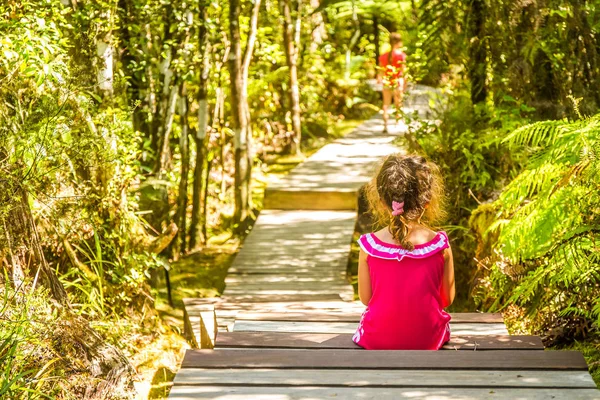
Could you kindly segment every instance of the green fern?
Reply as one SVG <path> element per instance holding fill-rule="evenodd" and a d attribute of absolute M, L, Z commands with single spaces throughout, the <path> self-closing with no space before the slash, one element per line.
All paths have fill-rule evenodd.
<path fill-rule="evenodd" d="M 600 196 L 600 114 L 576 121 L 545 121 L 518 128 L 502 141 L 512 147 L 520 146 L 530 155 L 527 164 L 521 173 L 506 186 L 493 206 L 498 211 L 497 218 L 488 228 L 486 235 L 498 238 L 494 246 L 495 257 L 490 262 L 490 269 L 485 271 L 474 294 L 483 307 L 492 310 L 502 310 L 512 305 L 520 308 L 533 322 L 531 331 L 546 334 L 559 326 L 564 335 L 584 335 L 600 326 Z"/>

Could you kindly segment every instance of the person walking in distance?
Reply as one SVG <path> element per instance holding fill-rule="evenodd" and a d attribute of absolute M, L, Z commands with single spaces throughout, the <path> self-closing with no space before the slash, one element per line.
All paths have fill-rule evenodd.
<path fill-rule="evenodd" d="M 405 89 L 406 83 L 404 75 L 404 71 L 406 59 L 406 54 L 401 50 L 402 44 L 402 40 L 400 34 L 394 32 L 390 34 L 390 42 L 391 48 L 389 52 L 382 54 L 379 58 L 379 66 L 377 78 L 377 82 L 383 86 L 383 107 L 384 133 L 388 133 L 389 108 L 393 100 L 396 109 L 399 110 L 402 105 L 402 96 Z"/>

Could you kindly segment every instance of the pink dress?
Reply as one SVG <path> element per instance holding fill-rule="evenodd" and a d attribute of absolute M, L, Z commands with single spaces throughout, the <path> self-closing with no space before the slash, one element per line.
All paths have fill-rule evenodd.
<path fill-rule="evenodd" d="M 452 317 L 442 309 L 441 290 L 444 267 L 443 250 L 449 247 L 448 238 L 445 232 L 438 232 L 432 241 L 415 246 L 414 250 L 409 251 L 398 245 L 383 242 L 372 233 L 362 235 L 357 242 L 367 255 L 372 289 L 372 298 L 363 314 L 356 332 L 353 337 L 354 342 L 365 349 L 392 350 L 439 350 L 450 338 L 449 322 Z"/>

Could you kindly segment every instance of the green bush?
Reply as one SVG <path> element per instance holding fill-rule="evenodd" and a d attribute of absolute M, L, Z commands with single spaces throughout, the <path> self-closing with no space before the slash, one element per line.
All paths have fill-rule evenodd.
<path fill-rule="evenodd" d="M 600 187 L 600 115 L 573 121 L 564 120 L 540 122 L 515 130 L 503 140 L 513 151 L 523 149 L 530 157 L 522 172 L 505 187 L 496 201 L 487 207 L 492 210 L 493 217 L 482 223 L 478 218 L 491 212 L 479 212 L 472 221 L 484 238 L 493 237 L 475 294 L 479 305 L 489 311 L 500 311 L 515 307 L 529 322 L 523 327 L 527 332 L 546 335 L 550 341 L 565 339 L 583 338 L 597 332 L 600 319 L 600 201 L 598 194 Z"/>

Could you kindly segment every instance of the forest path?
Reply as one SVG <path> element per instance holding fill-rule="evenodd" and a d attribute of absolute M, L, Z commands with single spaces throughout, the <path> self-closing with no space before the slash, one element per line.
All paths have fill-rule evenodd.
<path fill-rule="evenodd" d="M 228 272 L 225 290 L 220 299 L 184 299 L 188 319 L 187 330 L 190 337 L 195 336 L 197 343 L 201 341 L 199 329 L 190 321 L 210 302 L 218 309 L 216 322 L 220 331 L 233 331 L 236 317 L 241 310 L 280 310 L 292 307 L 319 309 L 335 307 L 339 310 L 355 311 L 364 307 L 353 300 L 354 292 L 346 273 L 357 216 L 359 190 L 372 176 L 381 158 L 401 150 L 392 143 L 407 130 L 406 123 L 390 118 L 388 133 L 383 133 L 383 119 L 381 114 L 377 114 L 347 135 L 324 146 L 285 176 L 269 183 L 265 195 L 265 206 Z M 417 84 L 405 99 L 403 111 L 425 116 L 430 113 L 430 105 L 438 91 Z"/>
<path fill-rule="evenodd" d="M 445 399 L 516 398 L 539 399 L 553 398 L 596 399 L 598 394 L 581 353 L 572 351 L 546 352 L 538 336 L 509 336 L 501 314 L 462 313 L 452 314 L 452 339 L 438 352 L 408 351 L 364 352 L 351 339 L 365 306 L 353 300 L 354 293 L 347 276 L 347 266 L 356 224 L 359 189 L 371 178 L 380 157 L 399 151 L 392 141 L 407 130 L 404 124 L 393 125 L 390 134 L 383 134 L 382 116 L 377 115 L 361 125 L 348 135 L 325 146 L 280 180 L 270 183 L 265 198 L 265 206 L 228 273 L 224 295 L 216 299 L 184 299 L 187 336 L 198 350 L 188 350 L 169 397 L 173 399 L 265 399 L 376 398 L 387 399 L 410 398 Z M 417 87 L 407 102 L 423 116 L 428 114 L 430 89 Z"/>

